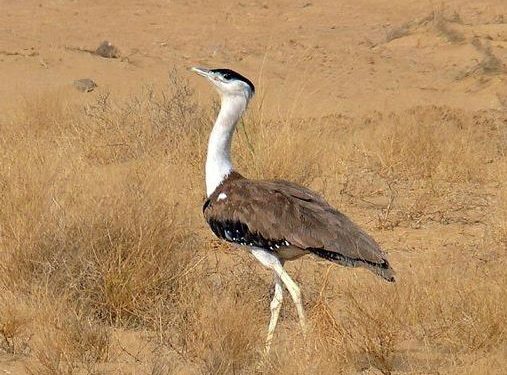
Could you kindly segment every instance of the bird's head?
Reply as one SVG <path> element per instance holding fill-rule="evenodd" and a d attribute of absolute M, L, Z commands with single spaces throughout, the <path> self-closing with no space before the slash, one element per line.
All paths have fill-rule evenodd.
<path fill-rule="evenodd" d="M 213 85 L 219 93 L 222 98 L 238 96 L 244 96 L 247 100 L 251 99 L 255 92 L 255 88 L 253 84 L 249 79 L 234 71 L 229 69 L 209 69 L 194 67 L 191 70 L 208 79 Z"/>

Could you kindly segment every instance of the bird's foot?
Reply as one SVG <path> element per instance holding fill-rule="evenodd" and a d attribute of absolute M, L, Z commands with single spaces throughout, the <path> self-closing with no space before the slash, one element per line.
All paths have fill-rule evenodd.
<path fill-rule="evenodd" d="M 306 338 L 308 330 L 307 321 L 306 323 L 306 318 L 303 311 L 301 309 L 301 313 L 299 317 L 299 322 L 303 336 L 304 337 Z"/>
<path fill-rule="evenodd" d="M 269 332 L 265 342 L 264 350 L 263 352 L 266 357 L 268 355 L 270 351 L 273 338 L 273 333 L 271 332 Z"/>

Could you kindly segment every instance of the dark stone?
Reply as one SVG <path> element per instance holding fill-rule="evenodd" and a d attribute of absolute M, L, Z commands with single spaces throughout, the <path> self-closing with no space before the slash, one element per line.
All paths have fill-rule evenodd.
<path fill-rule="evenodd" d="M 118 48 L 113 45 L 108 41 L 103 41 L 95 51 L 95 54 L 102 57 L 107 58 L 119 58 L 120 56 L 120 52 Z"/>
<path fill-rule="evenodd" d="M 92 79 L 84 78 L 86 79 L 80 79 L 73 82 L 74 87 L 78 90 L 82 92 L 90 92 L 94 90 L 97 85 Z"/>

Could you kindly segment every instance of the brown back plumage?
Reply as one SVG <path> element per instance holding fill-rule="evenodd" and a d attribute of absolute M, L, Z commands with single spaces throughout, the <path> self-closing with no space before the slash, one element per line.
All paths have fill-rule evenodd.
<path fill-rule="evenodd" d="M 223 239 L 244 245 L 263 247 L 273 251 L 289 246 L 313 253 L 319 256 L 346 266 L 364 266 L 389 281 L 394 281 L 394 273 L 384 253 L 373 239 L 344 215 L 328 204 L 322 197 L 308 189 L 286 181 L 247 180 L 234 171 L 214 192 L 204 204 L 203 213 L 213 232 Z"/>

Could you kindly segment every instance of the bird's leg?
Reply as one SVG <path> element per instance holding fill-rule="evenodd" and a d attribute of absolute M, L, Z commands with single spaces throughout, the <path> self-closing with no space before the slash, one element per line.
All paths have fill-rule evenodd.
<path fill-rule="evenodd" d="M 278 319 L 282 304 L 283 298 L 283 286 L 281 278 L 275 273 L 274 295 L 270 305 L 271 312 L 271 316 L 268 328 L 268 333 L 266 341 L 265 352 L 268 353 L 270 349 L 274 331 L 277 324 Z"/>
<path fill-rule="evenodd" d="M 297 284 L 295 283 L 285 270 L 281 264 L 273 265 L 273 269 L 282 281 L 286 287 L 290 294 L 296 306 L 297 311 L 301 328 L 304 334 L 306 334 L 306 320 L 304 310 L 302 303 L 301 291 Z"/>
<path fill-rule="evenodd" d="M 302 302 L 300 289 L 284 269 L 282 261 L 274 254 L 261 248 L 251 247 L 250 251 L 255 258 L 261 262 L 261 264 L 273 270 L 286 287 L 290 294 L 296 306 L 299 318 L 300 324 L 304 334 L 306 333 L 306 321 Z M 270 327 L 273 319 L 273 315 L 270 322 Z M 273 324 L 276 325 L 276 320 Z"/>

